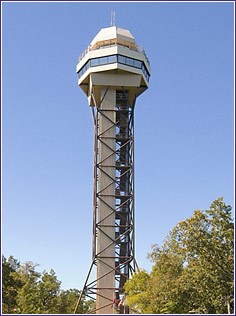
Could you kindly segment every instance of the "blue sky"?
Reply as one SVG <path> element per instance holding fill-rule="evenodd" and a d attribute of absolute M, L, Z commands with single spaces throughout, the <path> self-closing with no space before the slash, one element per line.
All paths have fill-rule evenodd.
<path fill-rule="evenodd" d="M 227 204 L 233 205 L 234 201 L 234 14 L 234 2 L 202 2 L 190 3 L 182 2 L 104 3 L 56 2 L 51 3 L 5 2 L 2 6 L 2 88 L 3 92 L 2 103 L 2 185 L 2 251 L 5 256 L 13 255 L 22 262 L 31 261 L 40 264 L 39 270 L 54 268 L 63 289 L 81 288 L 91 263 L 92 201 L 93 177 L 93 123 L 86 97 L 77 85 L 76 65 L 77 59 L 101 28 L 110 26 L 111 9 L 116 12 L 116 25 L 131 31 L 139 45 L 144 47 L 151 63 L 150 88 L 136 101 L 135 124 L 135 166 L 136 258 L 140 267 L 149 270 L 152 265 L 146 257 L 151 250 L 151 245 L 157 243 L 161 245 L 166 235 L 178 222 L 192 216 L 195 209 L 207 209 L 213 200 L 223 195 Z"/>

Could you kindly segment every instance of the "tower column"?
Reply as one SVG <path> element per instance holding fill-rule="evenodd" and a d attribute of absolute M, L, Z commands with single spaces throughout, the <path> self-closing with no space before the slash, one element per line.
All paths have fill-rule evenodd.
<path fill-rule="evenodd" d="M 114 297 L 115 279 L 115 264 L 114 260 L 115 254 L 115 244 L 114 246 L 115 232 L 114 228 L 115 224 L 115 157 L 116 159 L 115 151 L 116 147 L 115 136 L 115 126 L 116 114 L 115 110 L 116 100 L 116 91 L 113 89 L 103 89 L 101 92 L 101 103 L 100 108 L 101 112 L 98 112 L 98 136 L 98 159 L 97 164 L 98 170 L 97 174 L 98 178 L 98 191 L 97 232 L 97 292 L 96 309 L 99 314 L 112 314 L 112 308 L 111 303 Z"/>

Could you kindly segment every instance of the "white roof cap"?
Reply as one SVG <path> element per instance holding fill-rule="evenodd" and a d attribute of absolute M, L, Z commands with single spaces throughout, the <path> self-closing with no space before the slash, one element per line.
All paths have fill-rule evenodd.
<path fill-rule="evenodd" d="M 114 26 L 106 28 L 102 28 L 99 32 L 94 38 L 91 43 L 92 47 L 95 43 L 102 41 L 110 40 L 114 39 L 119 38 L 123 40 L 131 43 L 135 43 L 135 40 L 132 34 L 127 30 Z"/>

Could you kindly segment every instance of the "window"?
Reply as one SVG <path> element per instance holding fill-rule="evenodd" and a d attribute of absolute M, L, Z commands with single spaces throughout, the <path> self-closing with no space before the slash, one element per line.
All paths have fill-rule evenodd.
<path fill-rule="evenodd" d="M 126 58 L 124 56 L 118 55 L 118 63 L 126 64 L 124 63 L 126 63 Z"/>
<path fill-rule="evenodd" d="M 142 61 L 120 55 L 109 55 L 111 56 L 107 56 L 98 58 L 94 58 L 88 61 L 87 62 L 81 69 L 78 73 L 78 77 L 80 78 L 90 67 L 93 67 L 101 65 L 116 63 L 117 62 L 122 64 L 140 69 L 142 69 L 142 71 L 148 82 L 150 77 L 145 65 Z"/>
<path fill-rule="evenodd" d="M 117 62 L 117 55 L 111 55 L 113 56 L 108 56 L 108 63 L 113 63 Z"/>
<path fill-rule="evenodd" d="M 86 72 L 89 67 L 89 63 L 87 62 L 84 67 L 84 69 Z"/>
<path fill-rule="evenodd" d="M 100 65 L 104 65 L 108 63 L 107 57 L 102 57 L 100 58 L 99 59 L 99 63 Z"/>
<path fill-rule="evenodd" d="M 142 62 L 138 60 L 134 60 L 134 67 L 141 69 L 142 63 Z"/>
<path fill-rule="evenodd" d="M 127 56 L 126 60 L 126 64 L 130 66 L 133 66 L 134 62 L 135 61 L 131 58 L 128 58 Z"/>
<path fill-rule="evenodd" d="M 91 59 L 91 67 L 98 66 L 99 64 L 99 59 L 97 58 L 93 58 L 95 59 Z"/>

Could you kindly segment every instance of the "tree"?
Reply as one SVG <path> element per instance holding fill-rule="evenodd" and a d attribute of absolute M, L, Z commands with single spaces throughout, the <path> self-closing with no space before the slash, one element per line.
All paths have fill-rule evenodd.
<path fill-rule="evenodd" d="M 62 290 L 59 297 L 59 314 L 73 314 L 75 309 L 75 307 L 79 297 L 79 290 L 75 289 L 72 289 L 68 290 Z M 81 313 L 81 311 L 78 312 Z"/>
<path fill-rule="evenodd" d="M 154 246 L 152 252 L 149 256 L 154 263 L 152 270 L 140 295 L 147 297 L 148 306 L 143 306 L 142 302 L 134 299 L 136 294 L 132 290 L 137 288 L 137 284 L 143 278 L 143 274 L 137 273 L 134 278 L 129 281 L 125 284 L 125 288 L 127 295 L 127 302 L 131 307 L 135 307 L 144 313 L 149 309 L 149 313 L 168 313 L 172 314 L 189 312 L 214 314 L 231 313 L 233 310 L 234 285 L 233 287 L 234 275 L 234 227 L 231 212 L 231 207 L 224 203 L 223 198 L 219 198 L 212 203 L 209 210 L 203 211 L 195 211 L 192 217 L 181 222 L 175 226 L 173 230 L 169 233 L 162 247 Z"/>
<path fill-rule="evenodd" d="M 70 289 L 65 291 L 66 290 L 61 291 L 59 298 L 59 309 L 58 313 L 63 314 L 73 314 L 80 295 L 80 291 L 77 289 Z M 95 307 L 94 302 L 91 300 L 87 300 L 87 301 L 83 298 L 80 303 L 80 304 L 77 309 L 76 314 L 84 314 L 88 312 L 91 312 Z"/>
<path fill-rule="evenodd" d="M 151 303 L 150 301 L 150 297 L 148 293 L 148 288 L 151 283 L 150 280 L 150 276 L 146 271 L 142 270 L 134 274 L 132 280 L 129 281 L 125 283 L 125 290 L 128 295 L 126 301 L 125 299 L 125 304 L 127 303 L 132 309 L 134 311 L 145 313 L 152 313 Z"/>
<path fill-rule="evenodd" d="M 43 271 L 41 278 L 41 279 L 38 284 L 39 297 L 39 301 L 38 303 L 40 306 L 40 313 L 47 314 L 54 314 L 58 313 L 59 307 L 59 300 L 60 288 L 61 282 L 57 280 L 56 274 L 55 274 L 54 270 L 51 269 L 49 273 L 45 271 Z"/>
<path fill-rule="evenodd" d="M 37 266 L 38 265 L 31 262 L 27 262 L 20 266 L 19 273 L 23 285 L 19 291 L 18 290 L 17 301 L 17 313 L 22 314 L 27 314 L 27 313 L 31 314 L 35 314 L 40 313 L 40 297 L 38 289 L 38 284 L 41 274 L 35 270 Z"/>
<path fill-rule="evenodd" d="M 20 265 L 20 263 L 12 256 L 9 257 L 8 260 L 3 256 L 2 257 L 2 302 L 3 300 L 2 309 L 3 313 L 5 314 L 15 313 L 17 308 L 17 294 L 19 290 L 23 285 L 22 281 L 20 279 L 18 272 Z"/>
<path fill-rule="evenodd" d="M 54 314 L 58 313 L 59 307 L 60 281 L 58 281 L 54 271 L 50 269 L 50 272 L 43 271 L 42 274 L 36 271 L 35 269 L 37 265 L 36 265 L 31 262 L 27 262 L 20 268 L 20 275 L 24 283 L 23 287 L 19 290 L 17 298 L 18 308 L 18 313 L 22 313 L 24 314 L 28 313 L 37 314 Z"/>
<path fill-rule="evenodd" d="M 2 260 L 2 300 L 3 298 L 2 307 L 3 314 L 73 314 L 77 302 L 79 297 L 80 291 L 76 289 L 72 289 L 65 291 L 60 289 L 61 283 L 57 278 L 54 270 L 40 272 L 36 271 L 38 265 L 31 262 L 25 262 L 24 264 L 20 264 L 14 257 L 10 256 L 8 260 L 3 255 Z M 83 298 L 77 310 L 77 313 L 81 314 L 92 311 L 95 307 L 92 300 L 86 300 Z"/>
<path fill-rule="evenodd" d="M 223 198 L 219 198 L 212 203 L 209 210 L 203 211 L 195 211 L 194 216 L 178 225 L 173 232 L 169 242 L 170 247 L 177 241 L 184 254 L 187 265 L 182 278 L 186 287 L 188 282 L 193 288 L 193 278 L 195 281 L 195 289 L 194 293 L 196 301 L 196 293 L 198 293 L 198 305 L 195 303 L 194 309 L 199 312 L 216 313 L 230 313 L 233 309 L 233 305 L 234 289 L 233 285 L 234 277 L 234 226 L 231 211 L 231 207 L 224 203 Z"/>

